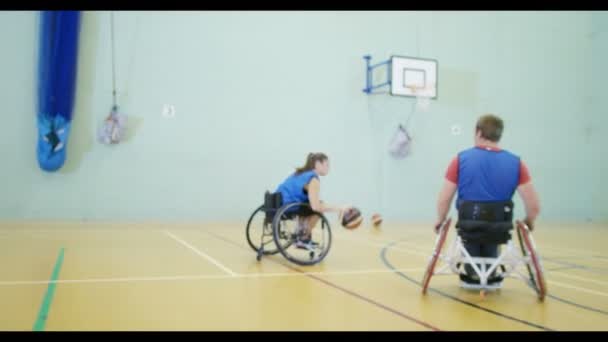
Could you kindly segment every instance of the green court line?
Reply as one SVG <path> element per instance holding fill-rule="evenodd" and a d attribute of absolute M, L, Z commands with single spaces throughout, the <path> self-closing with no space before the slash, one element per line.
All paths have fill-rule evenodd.
<path fill-rule="evenodd" d="M 36 320 L 33 327 L 33 331 L 44 331 L 45 326 L 55 290 L 56 284 L 63 261 L 64 257 L 64 248 L 62 247 L 60 251 L 52 273 L 50 281 Z"/>

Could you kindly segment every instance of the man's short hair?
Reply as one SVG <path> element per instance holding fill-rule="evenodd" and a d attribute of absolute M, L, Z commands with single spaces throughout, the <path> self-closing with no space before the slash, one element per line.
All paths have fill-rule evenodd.
<path fill-rule="evenodd" d="M 476 131 L 481 131 L 481 137 L 488 140 L 493 142 L 497 142 L 500 140 L 504 127 L 502 119 L 495 115 L 491 114 L 485 114 L 478 119 L 476 126 Z"/>

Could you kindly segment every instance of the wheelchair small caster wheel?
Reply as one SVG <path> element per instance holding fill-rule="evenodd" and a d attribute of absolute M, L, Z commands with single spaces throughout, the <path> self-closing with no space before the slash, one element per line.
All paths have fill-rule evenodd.
<path fill-rule="evenodd" d="M 262 256 L 262 252 L 263 253 L 261 249 L 257 252 L 256 260 L 259 261 L 261 261 Z"/>
<path fill-rule="evenodd" d="M 486 299 L 486 290 L 481 290 L 480 293 L 480 297 L 482 301 Z"/>
<path fill-rule="evenodd" d="M 314 252 L 311 251 L 309 254 L 310 259 L 313 260 L 314 258 Z"/>

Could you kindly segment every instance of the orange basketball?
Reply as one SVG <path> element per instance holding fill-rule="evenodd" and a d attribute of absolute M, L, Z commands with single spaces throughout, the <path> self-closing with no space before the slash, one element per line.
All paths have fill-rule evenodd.
<path fill-rule="evenodd" d="M 362 218 L 361 211 L 357 208 L 351 208 L 343 214 L 342 221 L 342 226 L 348 229 L 355 229 L 359 227 L 363 221 L 363 216 Z"/>
<path fill-rule="evenodd" d="M 373 224 L 373 225 L 377 227 L 380 226 L 383 220 L 380 214 L 376 213 L 374 215 L 373 214 L 371 219 Z"/>

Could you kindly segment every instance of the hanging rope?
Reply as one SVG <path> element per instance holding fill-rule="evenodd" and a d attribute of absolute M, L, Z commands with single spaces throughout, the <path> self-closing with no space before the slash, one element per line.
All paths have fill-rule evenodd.
<path fill-rule="evenodd" d="M 111 41 L 112 63 L 112 75 L 113 93 L 112 91 L 113 97 L 113 110 L 117 110 L 116 91 L 116 86 L 115 65 L 115 41 L 114 34 L 115 30 L 114 19 L 114 11 L 111 11 L 110 15 L 111 21 Z"/>
<path fill-rule="evenodd" d="M 410 120 L 412 117 L 416 112 L 416 101 L 415 99 L 412 105 L 412 108 L 409 115 L 408 116 L 405 122 L 404 127 L 406 129 L 407 129 L 409 124 Z"/>
<path fill-rule="evenodd" d="M 116 60 L 115 56 L 116 52 L 115 45 L 115 30 L 114 13 L 112 10 L 110 13 L 111 30 L 112 76 L 112 89 L 113 105 L 110 113 L 102 123 L 98 131 L 98 141 L 104 144 L 115 144 L 120 142 L 123 138 L 125 134 L 127 119 L 125 115 L 118 113 L 116 82 Z"/>
<path fill-rule="evenodd" d="M 418 99 L 416 98 L 415 98 L 412 105 L 412 108 L 409 115 L 408 116 L 404 126 L 399 125 L 402 129 L 407 130 L 410 120 L 415 113 L 417 112 L 417 106 L 416 104 Z M 416 23 L 416 51 L 417 57 L 420 57 L 420 24 L 418 20 Z M 412 89 L 417 90 L 415 87 Z"/>

